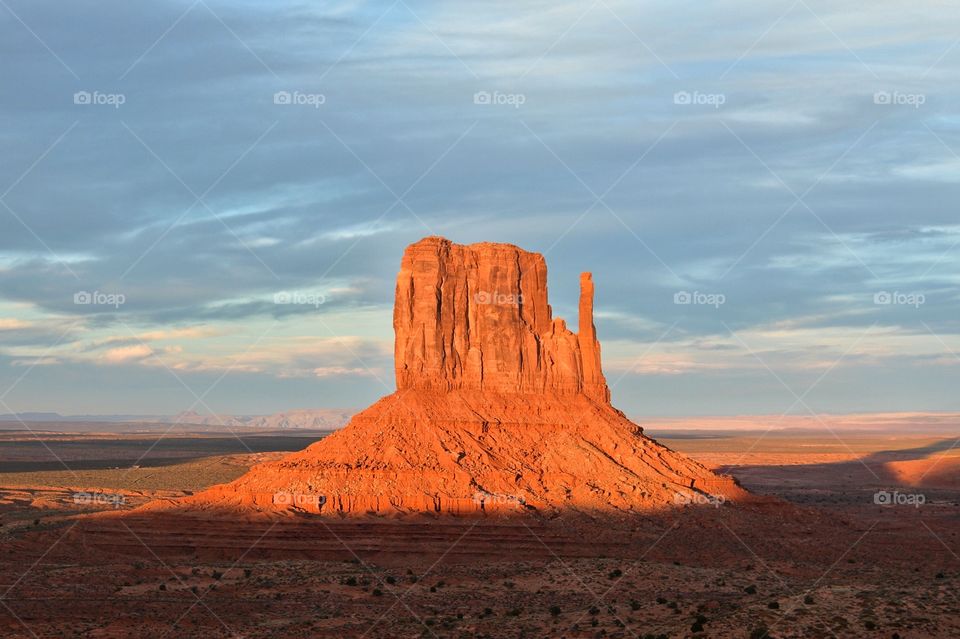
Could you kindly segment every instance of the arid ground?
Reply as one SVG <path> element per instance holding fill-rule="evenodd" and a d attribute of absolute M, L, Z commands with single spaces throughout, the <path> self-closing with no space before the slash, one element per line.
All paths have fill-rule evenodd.
<path fill-rule="evenodd" d="M 738 478 L 746 489 L 775 498 L 757 505 L 687 504 L 641 519 L 606 521 L 585 516 L 544 520 L 527 516 L 405 521 L 382 518 L 349 521 L 319 516 L 242 518 L 230 513 L 133 513 L 115 516 L 155 498 L 170 498 L 234 479 L 253 464 L 302 447 L 319 436 L 244 435 L 180 433 L 144 454 L 158 434 L 4 433 L 0 497 L 0 634 L 4 637 L 526 637 L 948 637 L 960 635 L 958 479 L 956 440 L 941 433 L 900 435 L 874 431 L 844 432 L 837 438 L 829 430 L 647 431 L 665 444 Z M 75 470 L 54 467 L 53 451 Z M 96 510 L 105 514 L 76 518 L 77 513 Z"/>

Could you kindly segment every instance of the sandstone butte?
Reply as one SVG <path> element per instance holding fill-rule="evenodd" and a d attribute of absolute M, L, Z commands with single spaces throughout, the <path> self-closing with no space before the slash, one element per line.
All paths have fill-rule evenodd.
<path fill-rule="evenodd" d="M 750 498 L 730 477 L 715 474 L 700 464 L 654 441 L 610 404 L 610 392 L 601 369 L 601 355 L 593 320 L 594 285 L 590 273 L 581 274 L 578 329 L 574 334 L 562 319 L 553 317 L 547 294 L 547 269 L 544 257 L 509 244 L 481 243 L 464 246 L 439 237 L 427 237 L 406 248 L 397 280 L 394 313 L 396 391 L 356 415 L 347 426 L 297 453 L 274 462 L 260 464 L 232 483 L 216 486 L 171 505 L 177 508 L 232 508 L 315 513 L 345 516 L 430 514 L 455 515 L 534 513 L 553 515 L 563 511 L 629 513 L 677 507 L 677 503 L 707 503 Z"/>

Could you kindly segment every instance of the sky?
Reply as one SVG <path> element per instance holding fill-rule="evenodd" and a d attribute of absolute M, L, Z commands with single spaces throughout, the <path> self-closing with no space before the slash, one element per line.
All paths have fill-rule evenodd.
<path fill-rule="evenodd" d="M 614 404 L 631 415 L 670 416 L 960 410 L 960 216 L 960 11 L 946 1 L 844 3 L 810 0 L 722 2 L 581 1 L 367 2 L 230 1 L 0 0 L 0 407 L 0 412 L 45 411 L 75 414 L 269 413 L 300 408 L 361 407 L 394 390 L 391 323 L 394 280 L 404 246 L 430 234 L 460 242 L 501 241 L 546 254 L 553 312 L 575 323 L 579 272 L 592 270 L 596 284 L 596 323 Z"/>

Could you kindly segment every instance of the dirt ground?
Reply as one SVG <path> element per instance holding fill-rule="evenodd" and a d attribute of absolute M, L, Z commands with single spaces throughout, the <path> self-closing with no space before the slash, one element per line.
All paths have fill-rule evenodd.
<path fill-rule="evenodd" d="M 258 456 L 216 455 L 150 469 L 145 477 L 130 469 L 100 470 L 82 478 L 45 472 L 0 474 L 0 637 L 513 637 L 960 637 L 960 603 L 957 599 L 960 541 L 955 440 L 940 434 L 893 437 L 883 433 L 845 433 L 842 442 L 825 433 L 653 432 L 662 442 L 737 477 L 749 490 L 779 498 L 760 505 L 685 506 L 641 518 L 610 520 L 583 517 L 397 521 L 385 518 L 345 521 L 327 517 L 244 518 L 227 513 L 152 514 L 126 512 L 149 499 L 187 493 L 241 474 Z M 104 514 L 76 519 L 75 513 L 95 510 Z"/>

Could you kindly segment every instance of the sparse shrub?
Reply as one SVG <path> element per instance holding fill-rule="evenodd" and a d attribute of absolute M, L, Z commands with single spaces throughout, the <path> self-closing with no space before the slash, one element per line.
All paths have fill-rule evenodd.
<path fill-rule="evenodd" d="M 744 588 L 744 593 L 752 595 L 757 593 L 757 587 L 754 585 L 748 585 L 748 586 Z"/>
<path fill-rule="evenodd" d="M 560 607 L 556 605 L 552 605 L 549 609 L 551 616 L 556 617 L 560 615 L 561 611 Z"/>
<path fill-rule="evenodd" d="M 875 622 L 871 620 L 865 620 L 864 625 L 865 629 L 870 631 L 875 630 L 877 626 Z"/>
<path fill-rule="evenodd" d="M 590 615 L 594 616 L 598 615 L 600 611 L 597 607 L 593 606 L 588 611 Z"/>
<path fill-rule="evenodd" d="M 641 605 L 639 601 L 632 599 L 629 604 L 632 611 L 637 611 L 641 609 Z"/>
<path fill-rule="evenodd" d="M 211 575 L 214 580 L 218 580 L 218 581 L 222 578 L 223 574 L 222 572 L 214 570 Z"/>
<path fill-rule="evenodd" d="M 661 596 L 659 596 L 656 598 L 656 602 L 661 605 L 667 603 L 667 599 Z"/>
<path fill-rule="evenodd" d="M 357 579 L 353 576 L 351 576 L 344 579 L 342 583 L 348 586 L 357 586 Z"/>
<path fill-rule="evenodd" d="M 392 585 L 396 583 L 396 578 L 392 576 L 387 576 L 385 580 L 386 582 L 387 583 Z"/>
<path fill-rule="evenodd" d="M 768 608 L 771 609 L 779 609 L 780 607 L 779 603 L 776 601 L 770 601 L 768 604 Z"/>
<path fill-rule="evenodd" d="M 812 595 L 808 594 L 804 597 L 804 604 L 808 605 L 812 605 L 816 602 L 815 601 Z"/>
<path fill-rule="evenodd" d="M 620 569 L 615 569 L 609 573 L 608 576 L 609 579 L 615 579 L 621 577 L 622 577 L 623 573 Z"/>
<path fill-rule="evenodd" d="M 378 588 L 374 588 L 372 591 L 372 595 L 375 596 L 382 596 L 383 592 Z"/>

